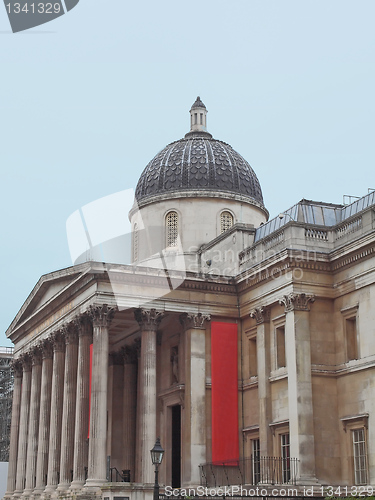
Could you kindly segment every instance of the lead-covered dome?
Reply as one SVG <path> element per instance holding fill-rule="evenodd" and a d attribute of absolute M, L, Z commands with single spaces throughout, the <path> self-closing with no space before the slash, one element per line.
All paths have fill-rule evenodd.
<path fill-rule="evenodd" d="M 247 161 L 229 145 L 224 142 L 214 139 L 206 130 L 206 118 L 207 110 L 199 96 L 190 111 L 191 117 L 191 130 L 183 138 L 168 145 L 151 160 L 142 173 L 137 185 L 135 195 L 138 205 L 143 205 L 156 196 L 171 194 L 175 195 L 180 191 L 187 195 L 190 190 L 194 196 L 209 196 L 219 192 L 225 196 L 226 192 L 230 197 L 238 195 L 263 208 L 263 197 L 259 181 L 255 173 Z"/>

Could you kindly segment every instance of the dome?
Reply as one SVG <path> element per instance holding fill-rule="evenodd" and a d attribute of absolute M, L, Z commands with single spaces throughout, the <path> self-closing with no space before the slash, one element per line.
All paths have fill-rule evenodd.
<path fill-rule="evenodd" d="M 141 206 L 153 201 L 157 196 L 164 198 L 170 194 L 175 197 L 179 192 L 183 192 L 185 196 L 190 194 L 196 196 L 213 196 L 219 192 L 221 196 L 233 198 L 233 195 L 237 195 L 249 202 L 264 208 L 261 188 L 257 176 L 247 161 L 229 145 L 224 142 L 215 139 L 206 131 L 206 107 L 198 96 L 190 111 L 191 117 L 191 130 L 183 138 L 168 145 L 151 160 L 142 173 L 137 185 L 135 195 L 138 205 Z"/>

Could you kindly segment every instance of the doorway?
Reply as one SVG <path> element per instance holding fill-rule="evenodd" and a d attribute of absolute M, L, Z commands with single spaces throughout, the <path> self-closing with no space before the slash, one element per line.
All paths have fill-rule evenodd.
<path fill-rule="evenodd" d="M 171 472 L 172 486 L 174 488 L 181 488 L 181 405 L 171 406 L 172 414 L 172 430 L 171 428 L 172 436 L 172 468 Z"/>

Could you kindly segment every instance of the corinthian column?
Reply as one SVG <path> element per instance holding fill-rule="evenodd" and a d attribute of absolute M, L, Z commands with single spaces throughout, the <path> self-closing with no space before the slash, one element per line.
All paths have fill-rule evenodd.
<path fill-rule="evenodd" d="M 52 367 L 53 349 L 51 341 L 47 340 L 42 344 L 42 363 L 41 386 L 41 395 L 39 421 L 39 428 L 36 473 L 36 487 L 33 494 L 41 493 L 45 488 L 47 481 L 48 449 L 50 424 L 51 401 L 52 379 Z"/>
<path fill-rule="evenodd" d="M 137 454 L 138 460 L 136 473 L 137 481 L 143 483 L 153 483 L 153 467 L 150 457 L 150 451 L 154 446 L 156 438 L 156 412 L 157 402 L 156 395 L 157 391 L 156 368 L 156 332 L 164 313 L 154 310 L 137 309 L 135 312 L 135 317 L 140 326 L 141 332 L 141 350 L 139 376 L 139 396 L 140 400 L 139 409 L 139 414 L 137 420 L 138 427 L 137 436 Z"/>
<path fill-rule="evenodd" d="M 184 313 L 180 317 L 180 321 L 184 328 L 185 332 L 185 415 L 184 431 L 185 455 L 183 474 L 184 473 L 183 482 L 190 485 L 200 485 L 199 464 L 206 462 L 206 413 L 205 409 L 206 375 L 205 367 L 206 359 L 206 329 L 207 323 L 211 320 L 210 315 Z"/>
<path fill-rule="evenodd" d="M 74 450 L 74 435 L 75 413 L 76 396 L 77 374 L 78 344 L 77 324 L 71 323 L 64 328 L 66 348 L 65 353 L 64 393 L 63 398 L 64 403 L 62 417 L 61 457 L 60 458 L 60 478 L 58 488 L 59 491 L 68 489 L 72 481 L 73 462 Z"/>
<path fill-rule="evenodd" d="M 25 355 L 22 359 L 23 372 L 22 383 L 22 389 L 19 432 L 18 451 L 17 463 L 16 486 L 15 495 L 19 494 L 23 492 L 25 486 L 26 472 L 27 443 L 28 433 L 28 425 L 30 405 L 31 374 L 31 359 L 29 355 Z"/>
<path fill-rule="evenodd" d="M 297 482 L 301 484 L 307 484 L 316 483 L 314 440 L 312 391 L 311 370 L 311 346 L 309 320 L 309 303 L 315 300 L 314 296 L 302 293 L 298 294 L 292 293 L 282 298 L 279 303 L 285 307 L 286 317 L 286 323 L 285 327 L 286 333 L 288 381 L 288 394 L 290 441 L 290 456 L 299 460 Z"/>
<path fill-rule="evenodd" d="M 257 326 L 256 348 L 257 350 L 258 386 L 259 412 L 259 429 L 260 455 L 264 457 L 268 457 L 272 456 L 272 437 L 269 425 L 272 421 L 272 404 L 271 391 L 269 379 L 270 371 L 270 317 L 271 307 L 260 307 L 250 313 L 250 317 L 255 318 Z M 268 477 L 263 474 L 262 477 Z"/>
<path fill-rule="evenodd" d="M 38 345 L 31 353 L 32 361 L 31 389 L 30 402 L 30 410 L 29 421 L 27 454 L 26 473 L 26 481 L 24 494 L 26 495 L 31 493 L 35 486 L 36 465 L 37 459 L 37 448 L 38 440 L 39 420 L 40 398 L 41 370 L 42 370 L 41 364 L 42 362 L 41 349 Z"/>
<path fill-rule="evenodd" d="M 21 397 L 22 393 L 21 391 L 22 385 L 22 364 L 18 359 L 13 362 L 14 379 L 12 411 L 10 440 L 8 473 L 7 490 L 4 498 L 10 498 L 14 491 L 16 486 L 16 477 L 17 459 L 18 443 L 20 420 Z"/>
<path fill-rule="evenodd" d="M 79 321 L 78 330 L 79 341 L 78 352 L 77 392 L 76 397 L 75 432 L 74 443 L 75 449 L 73 467 L 73 481 L 71 485 L 71 489 L 79 489 L 85 484 L 85 468 L 88 462 L 88 437 L 89 415 L 89 390 L 90 382 L 89 378 L 90 364 L 90 345 L 92 341 L 92 325 L 87 316 L 82 316 Z"/>
<path fill-rule="evenodd" d="M 48 463 L 47 484 L 45 491 L 47 493 L 54 491 L 57 487 L 59 479 L 59 472 L 61 448 L 61 431 L 63 404 L 64 376 L 65 350 L 65 342 L 64 337 L 60 331 L 53 336 L 53 364 L 52 383 L 51 406 L 50 424 L 49 447 Z"/>
<path fill-rule="evenodd" d="M 91 306 L 89 312 L 93 325 L 93 351 L 92 370 L 91 393 L 90 424 L 89 449 L 88 456 L 88 476 L 85 487 L 100 487 L 103 483 L 107 481 L 106 472 L 106 453 L 107 431 L 107 408 L 108 374 L 109 336 L 109 327 L 116 309 L 105 304 L 101 306 Z"/>

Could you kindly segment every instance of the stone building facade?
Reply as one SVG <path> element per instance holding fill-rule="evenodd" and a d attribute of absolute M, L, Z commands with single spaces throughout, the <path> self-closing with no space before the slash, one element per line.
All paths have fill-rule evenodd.
<path fill-rule="evenodd" d="M 15 344 L 13 408 L 7 498 L 67 498 L 101 496 L 108 499 L 120 496 L 143 498 L 151 495 L 154 476 L 149 453 L 159 435 L 166 454 L 159 473 L 161 485 L 177 487 L 224 484 L 227 479 L 231 484 L 364 485 L 375 484 L 375 265 L 375 195 L 374 191 L 347 206 L 303 200 L 269 222 L 258 179 L 248 163 L 228 145 L 215 139 L 206 131 L 207 111 L 199 97 L 191 109 L 191 131 L 182 139 L 166 147 L 148 164 L 137 185 L 135 207 L 131 210 L 133 263 L 129 265 L 86 262 L 41 277 L 6 333 Z"/>

